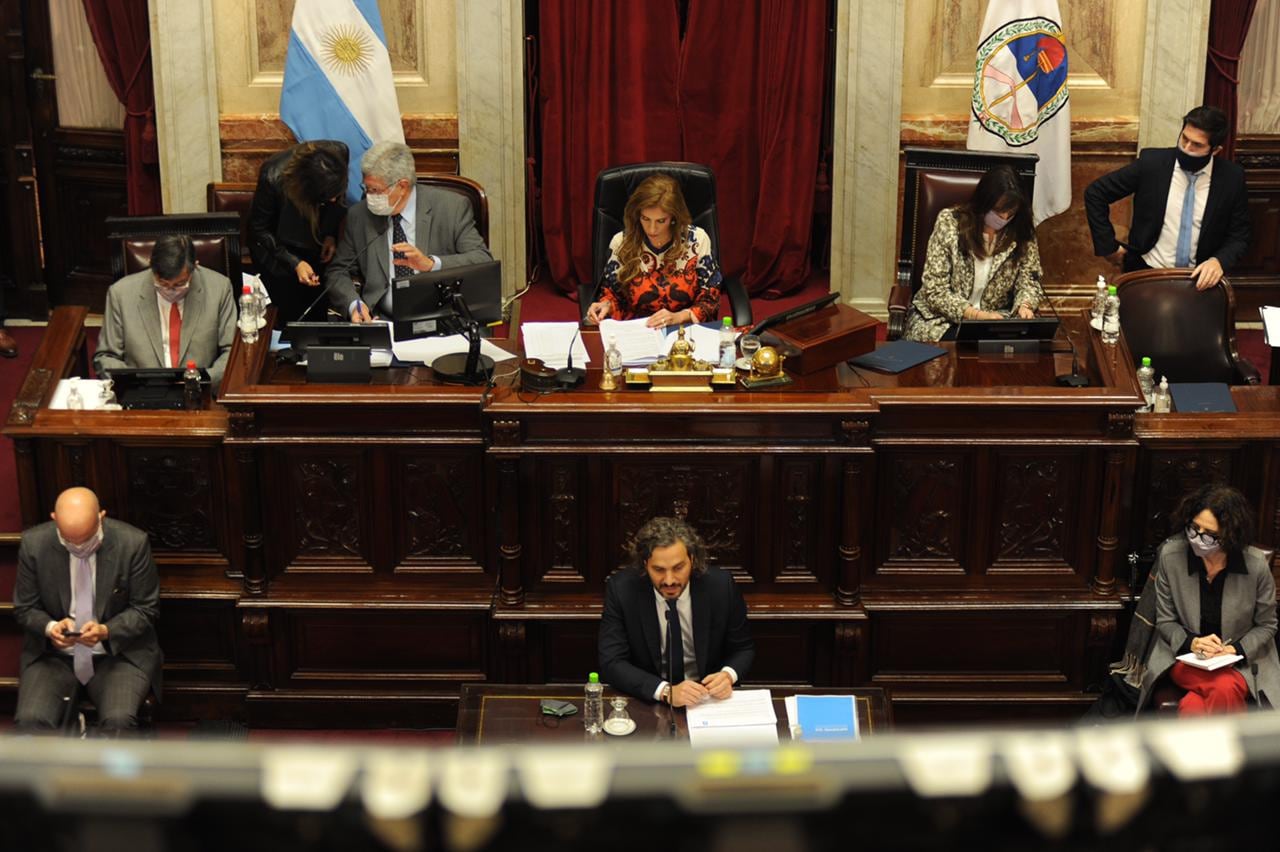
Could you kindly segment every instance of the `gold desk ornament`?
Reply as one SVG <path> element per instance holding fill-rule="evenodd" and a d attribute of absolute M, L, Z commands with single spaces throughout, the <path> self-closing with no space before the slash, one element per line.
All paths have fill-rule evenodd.
<path fill-rule="evenodd" d="M 661 357 L 643 372 L 634 369 L 626 372 L 626 380 L 629 384 L 642 385 L 647 384 L 651 392 L 711 392 L 713 384 L 721 385 L 726 383 L 724 376 L 718 374 L 712 364 L 694 357 L 694 346 L 686 337 L 685 329 L 681 327 L 677 333 L 677 338 L 667 355 Z M 727 384 L 733 384 L 731 376 Z"/>
<path fill-rule="evenodd" d="M 792 379 L 782 372 L 782 366 L 786 356 L 782 354 L 773 346 L 762 346 L 752 357 L 750 374 L 742 380 L 746 388 L 758 388 L 791 384 Z"/>
<path fill-rule="evenodd" d="M 602 370 L 602 375 L 598 386 L 601 391 L 613 391 L 617 389 L 618 385 L 612 372 L 607 367 Z"/>

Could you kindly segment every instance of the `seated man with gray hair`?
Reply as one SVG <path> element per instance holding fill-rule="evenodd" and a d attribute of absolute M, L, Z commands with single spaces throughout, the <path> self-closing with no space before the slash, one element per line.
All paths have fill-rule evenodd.
<path fill-rule="evenodd" d="M 695 529 L 678 518 L 660 517 L 651 519 L 636 534 L 631 545 L 631 565 L 608 578 L 598 641 L 599 663 L 603 679 L 615 689 L 638 698 L 680 706 L 695 705 L 710 698 L 725 699 L 749 669 L 756 653 L 748 626 L 746 605 L 731 574 L 708 566 L 706 547 Z"/>
<path fill-rule="evenodd" d="M 471 204 L 464 198 L 447 190 L 417 186 L 413 155 L 408 145 L 384 140 L 373 145 L 361 159 L 365 198 L 348 210 L 345 228 L 334 259 L 325 272 L 325 283 L 334 309 L 354 322 L 366 322 L 374 317 L 370 306 L 377 306 L 388 289 L 391 280 L 437 269 L 484 263 L 493 259 L 475 225 Z M 363 278 L 362 294 L 356 291 L 353 276 Z"/>

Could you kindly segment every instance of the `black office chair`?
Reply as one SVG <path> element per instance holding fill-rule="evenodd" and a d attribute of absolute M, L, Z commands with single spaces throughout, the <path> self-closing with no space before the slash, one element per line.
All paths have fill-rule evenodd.
<path fill-rule="evenodd" d="M 592 282 L 579 287 L 580 319 L 585 319 L 586 309 L 595 299 L 605 267 L 610 257 L 609 245 L 614 235 L 623 230 L 623 215 L 626 204 L 634 190 L 643 180 L 656 173 L 669 174 L 679 182 L 694 225 L 700 227 L 708 234 L 715 259 L 720 262 L 717 206 L 714 174 L 708 166 L 687 162 L 652 162 L 611 167 L 597 174 L 592 224 Z M 749 297 L 740 279 L 723 278 L 722 290 L 728 297 L 735 326 L 743 327 L 752 325 L 752 312 Z"/>

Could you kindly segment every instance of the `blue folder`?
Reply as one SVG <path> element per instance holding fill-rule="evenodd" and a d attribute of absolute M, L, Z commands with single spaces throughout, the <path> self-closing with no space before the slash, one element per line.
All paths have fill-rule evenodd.
<path fill-rule="evenodd" d="M 896 374 L 945 354 L 945 349 L 910 340 L 897 340 L 886 344 L 871 352 L 848 360 L 850 366 L 867 368 L 883 372 Z"/>
<path fill-rule="evenodd" d="M 858 738 L 858 725 L 855 710 L 856 697 L 847 695 L 839 696 L 801 696 L 796 697 L 797 720 L 801 729 L 801 736 L 804 741 L 829 740 L 853 740 Z"/>
<path fill-rule="evenodd" d="M 1182 413 L 1236 412 L 1237 409 L 1231 396 L 1230 387 L 1224 383 L 1208 382 L 1210 383 L 1171 383 L 1169 387 L 1174 405 L 1174 410 Z"/>

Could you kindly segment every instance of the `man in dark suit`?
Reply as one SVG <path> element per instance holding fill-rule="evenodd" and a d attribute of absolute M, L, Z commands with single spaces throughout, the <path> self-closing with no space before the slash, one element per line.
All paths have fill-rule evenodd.
<path fill-rule="evenodd" d="M 237 313 L 228 277 L 197 265 L 192 237 L 180 233 L 158 237 L 152 252 L 150 269 L 124 277 L 109 288 L 94 366 L 99 374 L 108 374 L 113 368 L 183 368 L 189 359 L 208 371 L 215 394 L 220 384 L 235 335 Z"/>
<path fill-rule="evenodd" d="M 346 225 L 335 256 L 324 276 L 334 310 L 356 322 L 370 321 L 392 280 L 423 272 L 487 262 L 493 259 L 476 227 L 469 200 L 446 190 L 417 186 L 412 151 L 403 143 L 384 141 L 374 144 L 362 157 L 361 167 L 366 198 L 348 210 Z M 363 278 L 362 292 L 358 294 L 352 276 Z"/>
<path fill-rule="evenodd" d="M 57 499 L 53 520 L 27 530 L 21 539 L 13 600 L 15 616 L 24 633 L 15 723 L 20 730 L 33 732 L 57 730 L 81 684 L 96 707 L 101 732 L 115 734 L 136 728 L 138 709 L 149 690 L 159 694 L 162 657 L 154 628 L 158 606 L 158 574 L 145 533 L 125 523 L 106 518 L 93 491 L 79 487 L 66 490 Z"/>
<path fill-rule="evenodd" d="M 741 678 L 746 676 L 754 658 L 754 644 L 748 628 L 746 605 L 731 575 L 706 565 L 706 547 L 691 526 L 675 518 L 653 518 L 639 530 L 632 544 L 631 567 L 608 578 L 598 642 L 602 678 L 616 689 L 638 698 L 682 706 L 697 704 L 709 698 L 727 698 Z M 672 618 L 680 629 L 668 631 Z M 673 661 L 677 672 L 669 674 Z M 674 639 L 674 653 L 668 650 Z"/>
<path fill-rule="evenodd" d="M 1094 181 L 1085 189 L 1084 200 L 1096 256 L 1105 256 L 1126 272 L 1144 268 L 1188 268 L 1200 291 L 1212 287 L 1246 254 L 1250 233 L 1244 172 L 1241 167 L 1219 156 L 1228 131 L 1225 114 L 1213 107 L 1200 106 L 1186 114 L 1176 148 L 1144 148 L 1136 161 Z M 1109 205 L 1132 194 L 1134 200 L 1127 243 L 1118 242 L 1110 218 Z"/>

